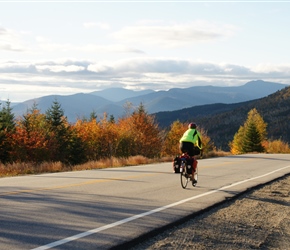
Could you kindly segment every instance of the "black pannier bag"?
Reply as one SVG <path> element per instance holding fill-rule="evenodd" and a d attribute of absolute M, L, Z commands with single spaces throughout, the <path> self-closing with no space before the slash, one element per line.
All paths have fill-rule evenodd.
<path fill-rule="evenodd" d="M 192 169 L 193 163 L 192 165 L 193 161 L 192 163 L 193 159 L 191 158 L 187 158 L 186 161 L 186 166 L 187 174 L 192 174 Z"/>
<path fill-rule="evenodd" d="M 180 173 L 181 161 L 180 157 L 178 156 L 176 156 L 173 161 L 173 169 L 175 173 Z"/>

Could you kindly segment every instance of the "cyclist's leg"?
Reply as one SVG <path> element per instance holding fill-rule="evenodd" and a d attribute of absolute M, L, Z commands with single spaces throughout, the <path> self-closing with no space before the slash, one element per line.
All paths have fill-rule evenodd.
<path fill-rule="evenodd" d="M 195 154 L 194 148 L 194 144 L 192 143 L 188 143 L 188 153 L 191 159 L 192 175 L 192 180 L 195 172 L 195 168 L 196 160 L 194 156 Z"/>
<path fill-rule="evenodd" d="M 198 162 L 195 156 L 200 154 L 200 148 L 199 150 L 196 146 L 194 149 L 193 147 L 193 158 L 192 156 L 193 160 L 193 171 L 196 172 L 197 172 L 197 166 Z"/>

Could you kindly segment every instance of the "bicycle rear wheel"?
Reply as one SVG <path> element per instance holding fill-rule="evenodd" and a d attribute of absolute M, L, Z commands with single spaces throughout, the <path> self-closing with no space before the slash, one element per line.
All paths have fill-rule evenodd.
<path fill-rule="evenodd" d="M 198 168 L 197 166 L 195 172 L 193 176 L 192 185 L 195 187 L 197 185 L 198 177 Z"/>
<path fill-rule="evenodd" d="M 187 174 L 185 168 L 182 168 L 182 170 L 180 174 L 181 180 L 181 185 L 184 190 L 187 186 L 188 182 L 189 179 Z"/>

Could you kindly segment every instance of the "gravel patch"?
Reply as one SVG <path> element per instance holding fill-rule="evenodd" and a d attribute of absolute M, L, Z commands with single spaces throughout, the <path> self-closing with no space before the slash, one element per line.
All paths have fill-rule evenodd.
<path fill-rule="evenodd" d="M 216 206 L 208 211 L 196 216 L 184 223 L 169 229 L 155 236 L 145 240 L 131 248 L 132 250 L 149 249 L 161 249 L 204 250 L 213 249 L 217 250 L 234 249 L 240 250 L 257 249 L 269 249 L 290 250 L 290 174 L 272 182 L 251 190 L 233 199 Z"/>

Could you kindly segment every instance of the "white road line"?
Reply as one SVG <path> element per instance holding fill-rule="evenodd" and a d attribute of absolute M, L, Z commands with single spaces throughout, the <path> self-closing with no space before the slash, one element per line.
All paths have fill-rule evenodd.
<path fill-rule="evenodd" d="M 193 200 L 221 191 L 225 190 L 238 185 L 257 179 L 270 175 L 276 172 L 278 172 L 287 168 L 290 168 L 290 165 L 273 171 L 266 174 L 255 177 L 234 183 L 230 185 L 222 187 L 218 189 L 214 190 L 198 195 L 185 199 L 179 201 L 168 205 L 151 210 L 140 214 L 135 215 L 113 223 L 97 228 L 78 234 L 57 241 L 32 249 L 33 250 L 43 250 L 50 249 L 57 246 L 88 236 L 108 229 L 121 225 L 140 218 L 159 212 L 167 209 L 187 202 Z"/>

